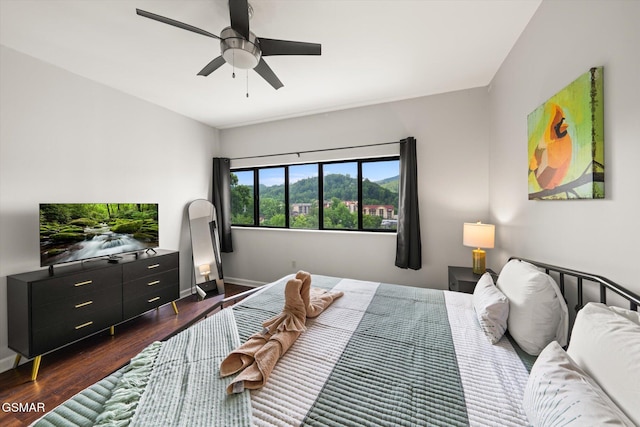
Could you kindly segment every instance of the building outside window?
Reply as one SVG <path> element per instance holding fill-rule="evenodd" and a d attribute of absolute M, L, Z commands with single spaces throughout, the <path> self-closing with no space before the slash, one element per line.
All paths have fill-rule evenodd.
<path fill-rule="evenodd" d="M 380 159 L 360 159 L 349 161 L 314 163 L 295 165 L 282 165 L 259 168 L 244 168 L 231 171 L 232 225 L 245 226 L 330 230 L 395 231 L 397 227 L 399 161 L 397 157 Z"/>

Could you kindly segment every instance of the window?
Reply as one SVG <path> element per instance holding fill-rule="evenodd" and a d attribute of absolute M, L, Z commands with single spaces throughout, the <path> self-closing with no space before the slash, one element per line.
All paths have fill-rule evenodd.
<path fill-rule="evenodd" d="M 325 164 L 323 168 L 323 225 L 325 229 L 358 229 L 358 163 L 354 162 L 343 162 L 337 163 Z"/>
<path fill-rule="evenodd" d="M 243 225 L 252 225 L 255 223 L 254 210 L 254 170 L 248 170 L 246 171 L 231 172 L 231 200 L 232 224 Z"/>
<path fill-rule="evenodd" d="M 397 227 L 399 176 L 399 161 L 397 157 L 379 159 L 364 159 L 345 161 L 239 169 L 231 171 L 232 224 L 237 225 L 302 229 L 341 230 L 395 231 Z"/>
<path fill-rule="evenodd" d="M 289 171 L 289 202 L 290 228 L 319 229 L 318 214 L 319 210 L 318 183 L 318 164 L 293 165 L 288 167 Z"/>
<path fill-rule="evenodd" d="M 258 170 L 259 182 L 259 225 L 273 227 L 286 227 L 286 220 L 285 181 L 285 167 L 276 167 L 274 168 L 262 168 Z"/>
<path fill-rule="evenodd" d="M 362 168 L 363 218 L 363 229 L 397 229 L 398 196 L 399 188 L 399 160 L 395 159 L 386 161 L 368 161 L 362 163 Z M 395 171 L 397 175 L 389 176 L 390 171 Z"/>

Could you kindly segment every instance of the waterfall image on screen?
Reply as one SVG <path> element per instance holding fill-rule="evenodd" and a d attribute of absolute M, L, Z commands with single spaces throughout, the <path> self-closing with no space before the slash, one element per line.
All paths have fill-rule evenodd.
<path fill-rule="evenodd" d="M 87 203 L 65 204 L 40 204 L 40 230 L 40 252 L 41 266 L 45 266 L 99 257 L 108 257 L 127 252 L 134 252 L 157 247 L 159 243 L 158 226 L 158 204 L 110 203 Z"/>

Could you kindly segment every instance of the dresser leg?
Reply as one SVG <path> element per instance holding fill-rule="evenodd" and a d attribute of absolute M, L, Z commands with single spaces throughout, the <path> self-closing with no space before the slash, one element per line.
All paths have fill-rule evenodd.
<path fill-rule="evenodd" d="M 176 304 L 175 301 L 172 301 L 171 303 L 174 311 L 177 316 L 179 312 Z"/>
<path fill-rule="evenodd" d="M 109 332 L 111 336 L 114 336 L 115 334 L 115 327 L 113 326 L 111 326 Z"/>
<path fill-rule="evenodd" d="M 17 368 L 21 359 L 21 355 L 20 354 L 16 354 L 14 361 L 13 369 Z"/>
<path fill-rule="evenodd" d="M 36 356 L 33 362 L 32 372 L 31 379 L 33 381 L 35 381 L 37 377 L 40 365 L 42 355 L 39 355 L 37 356 Z"/>

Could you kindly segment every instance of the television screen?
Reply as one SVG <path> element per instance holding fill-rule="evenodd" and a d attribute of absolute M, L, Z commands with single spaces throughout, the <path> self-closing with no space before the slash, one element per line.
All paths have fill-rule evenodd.
<path fill-rule="evenodd" d="M 69 204 L 51 203 L 49 204 L 40 204 L 39 215 L 40 254 L 41 266 L 45 266 L 100 257 L 112 257 L 120 253 L 134 252 L 157 247 L 159 243 L 158 224 L 158 204 L 110 203 L 79 203 Z"/>

